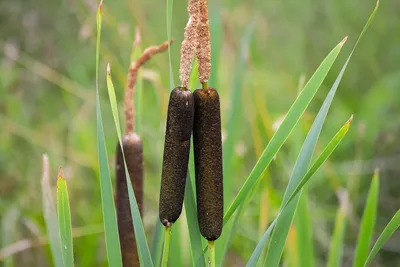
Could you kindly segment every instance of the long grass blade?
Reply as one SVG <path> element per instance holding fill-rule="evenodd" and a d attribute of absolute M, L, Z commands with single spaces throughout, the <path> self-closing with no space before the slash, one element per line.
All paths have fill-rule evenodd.
<path fill-rule="evenodd" d="M 292 252 L 297 254 L 299 262 L 297 263 L 299 267 L 311 267 L 315 266 L 314 259 L 314 251 L 312 231 L 312 222 L 309 207 L 309 201 L 308 196 L 305 190 L 306 194 L 303 193 L 299 200 L 295 222 L 296 244 L 291 246 L 295 246 Z M 290 246 L 290 238 L 288 244 L 286 245 Z M 289 239 L 290 237 L 290 233 L 291 229 L 289 232 Z"/>
<path fill-rule="evenodd" d="M 62 252 L 63 267 L 74 267 L 73 251 L 72 230 L 70 209 L 69 200 L 66 181 L 63 176 L 61 168 L 60 170 L 57 182 L 57 204 L 58 218 L 60 233 L 60 237 Z"/>
<path fill-rule="evenodd" d="M 191 248 L 190 246 L 194 266 L 205 267 L 205 263 L 203 253 L 201 237 L 200 231 L 198 223 L 196 201 L 194 196 L 194 192 L 189 171 L 187 176 L 187 181 L 185 187 L 185 191 L 184 206 L 186 214 L 186 217 L 188 225 L 190 242 Z"/>
<path fill-rule="evenodd" d="M 126 176 L 126 180 L 128 187 L 128 193 L 130 205 L 131 215 L 133 219 L 133 223 L 137 245 L 139 257 L 140 262 L 142 266 L 153 266 L 152 260 L 145 233 L 143 225 L 139 211 L 136 199 L 127 167 L 124 151 L 123 149 L 121 135 L 122 137 L 116 98 L 115 91 L 112 80 L 111 75 L 110 65 L 108 65 L 107 70 L 107 85 L 110 103 L 115 126 L 117 133 L 120 146 L 123 153 L 124 161 L 124 165 Z"/>
<path fill-rule="evenodd" d="M 310 130 L 304 143 L 298 159 L 296 162 L 294 169 L 287 188 L 286 189 L 283 201 L 281 207 L 287 205 L 287 201 L 299 182 L 300 182 L 302 177 L 307 171 L 309 165 L 320 133 L 328 111 L 343 75 L 352 56 L 359 42 L 372 21 L 378 6 L 377 5 L 363 29 L 352 51 L 348 57 L 325 100 Z M 297 203 L 300 196 L 300 194 L 294 198 L 292 203 L 287 206 L 290 210 L 287 217 L 281 216 L 278 220 L 274 231 L 271 238 L 271 243 L 273 246 L 268 246 L 267 254 L 264 266 L 278 266 L 283 250 L 289 228 L 296 210 Z"/>
<path fill-rule="evenodd" d="M 361 267 L 365 264 L 370 248 L 371 242 L 373 237 L 377 211 L 379 190 L 379 174 L 378 170 L 376 170 L 371 182 L 371 184 L 361 223 L 354 260 L 353 267 Z"/>
<path fill-rule="evenodd" d="M 316 71 L 291 107 L 282 123 L 263 152 L 261 156 L 242 187 L 225 214 L 224 219 L 224 224 L 226 224 L 239 206 L 246 198 L 253 187 L 257 183 L 261 176 L 290 134 L 309 104 L 322 83 L 338 55 L 344 43 L 345 39 L 333 49 L 323 61 Z"/>
<path fill-rule="evenodd" d="M 344 248 L 344 239 L 345 233 L 348 214 L 349 204 L 348 193 L 342 190 L 338 192 L 338 197 L 340 202 L 340 206 L 337 212 L 335 222 L 334 230 L 331 241 L 329 251 L 328 259 L 327 263 L 327 267 L 342 267 L 342 256 Z"/>
<path fill-rule="evenodd" d="M 256 247 L 251 256 L 249 261 L 246 266 L 251 267 L 256 265 L 263 250 L 266 245 L 269 241 L 273 230 L 275 226 L 278 219 L 282 216 L 287 216 L 287 213 L 291 211 L 286 207 L 291 204 L 294 197 L 299 195 L 299 193 L 305 184 L 306 183 L 301 183 L 300 187 L 296 188 L 297 193 L 289 198 L 286 205 L 282 208 L 280 212 L 267 229 L 259 242 Z M 342 140 L 348 131 L 350 125 L 350 121 L 347 121 L 344 126 L 342 126 L 325 148 L 321 154 L 307 173 L 304 177 L 311 177 L 327 159 Z M 310 178 L 306 178 L 307 180 Z"/>
<path fill-rule="evenodd" d="M 50 171 L 49 160 L 47 155 L 43 155 L 43 162 L 42 181 L 41 185 L 42 189 L 43 208 L 44 216 L 45 221 L 51 250 L 54 264 L 57 267 L 63 267 L 62 253 L 60 239 L 60 233 L 58 223 L 57 213 L 55 203 L 56 203 L 53 196 L 53 192 L 51 188 L 50 181 Z"/>
<path fill-rule="evenodd" d="M 386 242 L 400 226 L 400 209 L 399 209 L 390 221 L 382 232 L 369 254 L 364 266 L 365 267 L 372 263 L 373 260 L 376 255 Z"/>
<path fill-rule="evenodd" d="M 116 213 L 113 196 L 113 191 L 111 183 L 109 166 L 104 134 L 99 93 L 99 65 L 100 43 L 102 19 L 102 2 L 101 2 L 98 9 L 97 16 L 97 31 L 96 54 L 96 108 L 97 130 L 97 138 L 98 156 L 100 180 L 101 196 L 105 235 L 108 263 L 110 267 L 122 267 L 122 262 L 116 217 Z"/>

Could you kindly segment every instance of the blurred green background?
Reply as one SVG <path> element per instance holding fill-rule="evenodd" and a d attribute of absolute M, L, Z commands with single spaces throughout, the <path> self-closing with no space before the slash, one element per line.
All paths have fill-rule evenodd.
<path fill-rule="evenodd" d="M 42 211 L 41 186 L 41 160 L 44 152 L 49 155 L 54 185 L 58 167 L 62 166 L 69 185 L 72 212 L 76 266 L 106 266 L 106 260 L 97 165 L 95 102 L 95 15 L 98 3 L 94 0 L 0 0 L 0 266 L 51 266 L 51 254 L 44 237 L 46 233 Z M 226 162 L 225 177 L 233 185 L 234 191 L 225 193 L 231 201 L 257 160 L 274 131 L 274 126 L 289 108 L 298 93 L 299 85 L 308 79 L 331 49 L 345 37 L 349 38 L 339 58 L 293 134 L 270 166 L 255 195 L 245 209 L 225 265 L 230 266 L 243 266 L 269 223 L 275 217 L 295 160 L 312 121 L 375 4 L 375 0 L 296 1 L 226 0 L 210 0 L 210 23 L 213 30 L 212 35 L 214 67 L 210 84 L 221 92 L 223 128 L 225 128 L 231 109 L 233 90 L 240 90 L 240 108 L 235 111 L 236 132 L 223 134 L 233 136 L 231 148 L 235 156 Z M 322 132 L 317 153 L 330 139 L 339 127 L 354 113 L 351 131 L 309 186 L 308 206 L 312 227 L 317 266 L 325 265 L 336 214 L 339 204 L 336 193 L 341 190 L 348 191 L 351 206 L 345 238 L 344 266 L 349 266 L 352 260 L 361 216 L 373 171 L 378 166 L 381 172 L 380 196 L 375 239 L 400 205 L 400 58 L 400 0 L 383 1 L 375 19 L 356 51 L 342 81 Z M 142 35 L 142 48 L 167 40 L 165 2 L 158 0 L 106 0 L 104 4 L 104 23 L 101 48 L 101 90 L 104 124 L 111 168 L 117 139 L 105 85 L 106 63 L 111 63 L 114 82 L 121 107 L 135 28 L 140 28 Z M 143 69 L 143 113 L 140 130 L 144 145 L 145 167 L 145 213 L 143 218 L 148 240 L 152 239 L 154 225 L 158 218 L 158 197 L 169 86 L 168 54 L 155 56 Z M 171 49 L 175 85 L 178 85 L 179 53 L 187 18 L 186 1 L 175 0 L 172 21 L 172 36 L 175 41 Z M 397 232 L 383 248 L 373 266 L 400 266 L 400 233 Z M 296 226 L 290 233 L 284 258 L 296 257 Z M 187 230 L 182 218 L 178 243 L 189 244 Z M 188 267 L 189 253 L 182 253 L 180 261 Z M 242 45 L 242 38 L 250 33 L 250 45 Z M 294 261 L 286 260 L 284 266 L 296 266 Z"/>

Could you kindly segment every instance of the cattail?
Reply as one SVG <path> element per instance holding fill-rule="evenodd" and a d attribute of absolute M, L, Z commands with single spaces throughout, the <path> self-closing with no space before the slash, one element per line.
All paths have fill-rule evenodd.
<path fill-rule="evenodd" d="M 199 0 L 189 0 L 187 9 L 190 16 L 189 20 L 185 28 L 184 39 L 181 45 L 180 76 L 182 87 L 177 87 L 171 91 L 168 108 L 165 138 L 160 196 L 159 213 L 161 223 L 168 228 L 178 219 L 181 214 L 184 196 L 187 172 L 190 150 L 190 141 L 193 124 L 194 109 L 193 96 L 190 90 L 187 89 L 193 59 L 197 43 L 197 29 L 199 13 Z"/>
<path fill-rule="evenodd" d="M 128 71 L 127 86 L 125 93 L 124 105 L 126 133 L 122 135 L 122 146 L 125 157 L 127 168 L 138 206 L 140 214 L 143 215 L 143 155 L 142 142 L 138 134 L 134 133 L 135 119 L 135 114 L 134 103 L 132 98 L 134 93 L 135 85 L 139 68 L 154 55 L 167 49 L 169 44 L 173 41 L 168 41 L 156 47 L 150 47 L 146 49 L 136 62 L 132 62 Z M 126 176 L 123 156 L 120 144 L 118 144 L 116 154 L 116 203 L 118 227 L 122 258 L 123 267 L 139 267 L 140 265 L 137 249 L 130 207 L 128 189 L 126 181 Z M 137 33 L 134 45 L 138 47 L 140 40 L 140 34 Z"/>
<path fill-rule="evenodd" d="M 221 126 L 219 95 L 216 90 L 212 88 L 206 89 L 199 89 L 193 92 L 195 107 L 193 130 L 194 154 L 196 182 L 198 219 L 201 233 L 207 240 L 212 241 L 216 240 L 221 235 L 223 223 L 223 176 Z"/>
<path fill-rule="evenodd" d="M 132 220 L 130 206 L 123 155 L 121 149 L 120 144 L 117 145 L 116 160 L 116 207 L 118 222 L 118 227 L 123 264 L 124 267 L 131 266 L 140 266 Z M 139 136 L 136 133 L 132 132 L 131 133 L 127 133 L 122 136 L 122 146 L 124 151 L 127 167 L 138 206 L 141 216 L 143 213 L 143 159 L 142 142 Z"/>
<path fill-rule="evenodd" d="M 160 221 L 167 227 L 176 221 L 181 214 L 184 195 L 190 149 L 190 141 L 192 129 L 194 111 L 193 96 L 191 92 L 182 87 L 178 87 L 171 91 L 168 109 L 163 160 L 162 175 L 159 210 Z"/>

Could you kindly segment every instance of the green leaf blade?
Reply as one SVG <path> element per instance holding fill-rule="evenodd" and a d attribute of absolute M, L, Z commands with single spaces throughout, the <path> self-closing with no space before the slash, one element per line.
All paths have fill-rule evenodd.
<path fill-rule="evenodd" d="M 99 65 L 100 43 L 102 19 L 102 2 L 101 2 L 98 9 L 97 16 L 97 30 L 96 53 L 96 109 L 97 131 L 97 141 L 98 157 L 101 195 L 103 219 L 104 223 L 105 239 L 108 263 L 110 267 L 122 267 L 122 259 L 116 219 L 116 213 L 113 196 L 113 191 L 111 183 L 109 166 L 108 165 L 108 159 L 105 141 L 102 119 L 99 92 Z"/>
<path fill-rule="evenodd" d="M 62 253 L 63 267 L 74 267 L 73 250 L 72 231 L 69 198 L 68 194 L 66 181 L 63 176 L 61 169 L 57 181 L 57 204 L 58 218 L 60 233 L 61 249 Z"/>
<path fill-rule="evenodd" d="M 331 51 L 318 68 L 298 97 L 288 112 L 280 127 L 276 132 L 267 146 L 236 197 L 225 214 L 224 219 L 224 225 L 229 220 L 240 204 L 247 196 L 252 188 L 257 182 L 274 157 L 288 137 L 304 112 L 308 106 L 337 57 L 343 45 L 345 40 L 343 40 Z"/>
<path fill-rule="evenodd" d="M 366 261 L 364 265 L 364 267 L 368 266 L 372 261 L 378 252 L 383 246 L 386 242 L 400 226 L 400 209 L 399 209 L 390 221 L 382 232 L 378 239 L 371 250 Z"/>
<path fill-rule="evenodd" d="M 58 217 L 55 205 L 53 194 L 50 183 L 50 170 L 48 156 L 43 154 L 43 170 L 42 183 L 41 185 L 42 189 L 43 209 L 45 222 L 51 250 L 54 263 L 56 267 L 63 267 L 63 263 L 60 236 L 60 232 L 58 222 Z"/>
<path fill-rule="evenodd" d="M 372 179 L 370 188 L 361 223 L 354 260 L 353 267 L 363 267 L 367 259 L 370 248 L 371 242 L 373 237 L 377 211 L 379 190 L 379 174 L 377 170 Z"/>
<path fill-rule="evenodd" d="M 344 239 L 347 221 L 349 205 L 348 194 L 346 191 L 339 191 L 338 194 L 340 205 L 336 215 L 334 230 L 331 241 L 329 251 L 328 259 L 327 263 L 327 267 L 342 267 L 342 257 L 344 249 Z"/>
<path fill-rule="evenodd" d="M 120 147 L 123 155 L 124 161 L 124 165 L 126 177 L 126 181 L 128 189 L 128 193 L 130 206 L 131 216 L 133 220 L 133 226 L 135 234 L 138 253 L 141 266 L 153 266 L 153 263 L 147 240 L 145 233 L 143 224 L 138 207 L 135 195 L 133 189 L 129 173 L 126 162 L 125 153 L 122 144 L 122 138 L 118 112 L 118 108 L 116 98 L 115 91 L 111 76 L 111 70 L 108 64 L 107 71 L 107 86 L 109 98 L 110 103 L 115 126 L 117 133 Z"/>

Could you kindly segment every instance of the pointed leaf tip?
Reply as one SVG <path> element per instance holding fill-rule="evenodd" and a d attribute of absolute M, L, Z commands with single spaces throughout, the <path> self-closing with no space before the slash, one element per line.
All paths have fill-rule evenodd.
<path fill-rule="evenodd" d="M 110 64 L 109 62 L 107 65 L 107 75 L 111 75 Z"/>
<path fill-rule="evenodd" d="M 380 176 L 379 175 L 379 171 L 380 171 L 378 167 L 376 167 L 374 171 L 374 173 L 373 178 Z"/>
<path fill-rule="evenodd" d="M 344 39 L 340 42 L 340 46 L 343 47 L 343 46 L 347 40 L 348 36 L 344 37 Z"/>
<path fill-rule="evenodd" d="M 351 124 L 351 123 L 353 119 L 353 114 L 352 114 L 346 123 Z"/>
<path fill-rule="evenodd" d="M 98 10 L 99 8 L 99 12 L 103 11 L 102 10 L 103 0 L 101 0 L 99 6 Z"/>
<path fill-rule="evenodd" d="M 59 179 L 64 179 L 64 175 L 63 170 L 61 167 L 59 167 L 58 176 Z"/>

